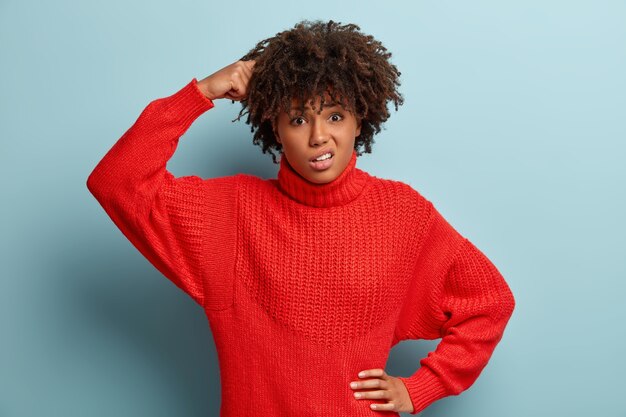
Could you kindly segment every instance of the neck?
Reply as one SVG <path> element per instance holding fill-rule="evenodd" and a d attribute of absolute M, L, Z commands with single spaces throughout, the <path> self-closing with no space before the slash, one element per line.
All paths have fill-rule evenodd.
<path fill-rule="evenodd" d="M 289 163 L 283 153 L 281 156 L 278 174 L 278 182 L 281 189 L 293 199 L 303 204 L 315 207 L 327 207 L 343 205 L 348 203 L 358 197 L 366 183 L 369 175 L 365 172 L 355 167 L 357 159 L 356 150 L 353 150 L 351 159 L 342 173 L 335 179 L 327 183 L 320 184 L 314 183 L 301 176 Z"/>

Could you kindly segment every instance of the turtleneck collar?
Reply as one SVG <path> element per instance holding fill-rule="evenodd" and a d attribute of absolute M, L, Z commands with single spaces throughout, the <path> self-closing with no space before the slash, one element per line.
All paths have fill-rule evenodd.
<path fill-rule="evenodd" d="M 280 165 L 278 173 L 278 182 L 281 189 L 292 198 L 303 204 L 315 207 L 327 207 L 343 205 L 355 199 L 361 192 L 367 181 L 368 173 L 355 167 L 357 158 L 356 150 L 353 149 L 352 156 L 348 164 L 342 173 L 335 179 L 327 183 L 321 184 L 314 183 L 306 179 L 296 172 L 288 162 L 286 157 L 282 153 L 280 159 Z"/>

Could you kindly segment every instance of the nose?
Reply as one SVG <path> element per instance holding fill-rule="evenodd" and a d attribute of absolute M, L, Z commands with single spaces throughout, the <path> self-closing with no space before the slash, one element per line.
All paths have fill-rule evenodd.
<path fill-rule="evenodd" d="M 317 146 L 325 144 L 328 140 L 329 136 L 329 133 L 323 121 L 317 120 L 313 120 L 310 138 L 310 146 Z"/>

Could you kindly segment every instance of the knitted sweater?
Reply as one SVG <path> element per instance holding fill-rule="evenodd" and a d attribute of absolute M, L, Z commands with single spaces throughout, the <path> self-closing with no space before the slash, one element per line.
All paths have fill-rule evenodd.
<path fill-rule="evenodd" d="M 425 197 L 403 182 L 375 177 L 356 167 L 356 151 L 340 176 L 328 184 L 315 184 L 304 179 L 281 157 L 277 178 L 265 179 L 243 173 L 206 179 L 195 176 L 174 177 L 165 167 L 183 135 L 195 119 L 214 105 L 200 92 L 195 78 L 173 95 L 152 101 L 97 165 L 87 180 L 87 187 L 122 233 L 155 267 L 203 308 L 215 341 L 220 367 L 222 417 L 336 416 L 351 417 L 375 415 L 369 404 L 383 400 L 355 399 L 350 384 L 361 370 L 385 367 L 390 349 L 401 340 L 442 338 L 435 350 L 419 361 L 421 366 L 412 376 L 400 377 L 409 392 L 415 415 L 440 398 L 461 393 L 475 382 L 501 338 L 515 305 L 513 295 L 499 271 L 478 248 L 454 229 Z"/>

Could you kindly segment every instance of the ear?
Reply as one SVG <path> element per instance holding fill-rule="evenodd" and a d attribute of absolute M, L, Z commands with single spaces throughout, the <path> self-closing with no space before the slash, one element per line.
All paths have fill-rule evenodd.
<path fill-rule="evenodd" d="M 357 128 L 355 133 L 355 137 L 358 137 L 361 133 L 361 128 L 362 122 L 361 124 L 361 119 L 358 119 L 357 122 Z"/>

